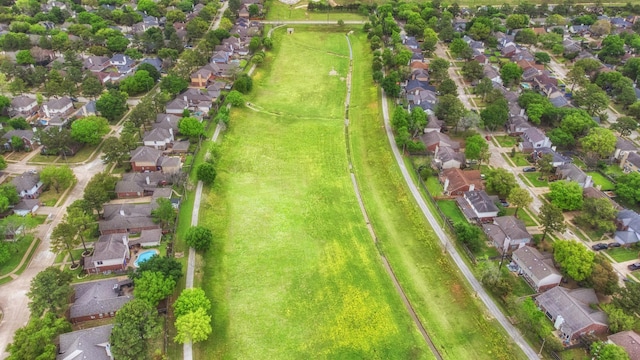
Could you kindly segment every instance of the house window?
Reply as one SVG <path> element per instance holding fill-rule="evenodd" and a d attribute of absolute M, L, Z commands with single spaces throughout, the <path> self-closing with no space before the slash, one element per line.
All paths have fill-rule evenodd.
<path fill-rule="evenodd" d="M 94 319 L 95 319 L 95 315 L 94 317 L 93 315 L 89 318 Z"/>
<path fill-rule="evenodd" d="M 103 313 L 100 313 L 99 316 L 99 318 L 103 318 Z"/>
<path fill-rule="evenodd" d="M 97 261 L 97 265 L 103 265 L 103 262 L 101 261 Z"/>

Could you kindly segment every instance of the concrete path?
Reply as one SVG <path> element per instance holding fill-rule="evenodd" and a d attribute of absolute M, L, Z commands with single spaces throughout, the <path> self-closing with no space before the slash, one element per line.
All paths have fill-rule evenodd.
<path fill-rule="evenodd" d="M 265 20 L 261 20 L 260 23 L 265 24 L 280 25 L 284 24 L 297 25 L 337 25 L 337 20 L 328 20 L 330 21 L 322 20 L 277 20 L 271 21 Z M 344 25 L 355 25 L 364 24 L 368 21 L 360 20 L 344 20 Z"/>
<path fill-rule="evenodd" d="M 382 105 L 385 128 L 387 135 L 397 163 L 406 182 L 415 200 L 443 245 L 447 250 L 458 267 L 480 299 L 484 302 L 492 316 L 497 319 L 514 341 L 530 359 L 538 359 L 538 355 L 524 339 L 518 330 L 511 324 L 489 296 L 470 270 L 457 251 L 455 247 L 451 245 L 451 241 L 441 228 L 425 202 L 410 175 L 395 141 L 393 132 L 390 124 L 388 110 L 387 97 L 382 90 Z"/>

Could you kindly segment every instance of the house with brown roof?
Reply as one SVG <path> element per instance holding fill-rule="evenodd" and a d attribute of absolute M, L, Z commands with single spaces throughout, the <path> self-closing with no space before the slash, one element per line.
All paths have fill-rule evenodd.
<path fill-rule="evenodd" d="M 624 331 L 608 336 L 608 342 L 616 345 L 621 347 L 625 350 L 628 355 L 630 360 L 640 360 L 640 335 L 634 331 L 628 330 L 629 331 Z"/>
<path fill-rule="evenodd" d="M 116 277 L 110 279 L 81 283 L 74 285 L 74 301 L 69 310 L 70 321 L 74 324 L 87 321 L 105 318 L 114 317 L 118 310 L 125 304 L 133 299 L 132 294 L 120 294 L 118 285 L 119 281 Z"/>
<path fill-rule="evenodd" d="M 493 223 L 487 223 L 482 225 L 484 232 L 493 243 L 496 248 L 502 253 L 507 252 L 507 253 L 522 247 L 530 243 L 532 238 L 528 232 L 524 223 L 519 219 L 514 216 L 501 216 L 493 219 Z"/>
<path fill-rule="evenodd" d="M 85 271 L 89 274 L 108 273 L 115 271 L 125 271 L 130 255 L 127 234 L 109 234 L 100 236 L 94 244 L 94 248 L 92 256 L 83 258 Z"/>
<path fill-rule="evenodd" d="M 552 254 L 548 254 L 544 257 L 537 249 L 528 246 L 524 246 L 513 251 L 512 256 L 512 260 L 518 267 L 518 272 L 533 289 L 535 292 L 543 292 L 560 284 L 562 276 L 553 264 Z"/>
<path fill-rule="evenodd" d="M 590 288 L 579 288 L 570 290 L 559 286 L 557 286 L 538 296 L 535 300 L 537 304 L 543 312 L 553 323 L 554 327 L 558 332 L 561 340 L 563 344 L 568 345 L 577 340 L 583 335 L 603 335 L 607 333 L 609 324 L 607 315 L 597 307 L 599 302 L 594 290 Z"/>
<path fill-rule="evenodd" d="M 443 190 L 444 194 L 458 196 L 467 191 L 484 190 L 484 185 L 481 178 L 481 174 L 479 170 L 468 170 L 464 171 L 458 168 L 451 168 L 443 170 L 440 176 L 440 181 L 443 185 Z"/>
<path fill-rule="evenodd" d="M 433 132 L 428 132 L 420 136 L 420 140 L 424 143 L 427 150 L 431 152 L 436 152 L 437 147 L 449 147 L 457 151 L 460 149 L 460 143 L 451 139 L 448 135 L 435 131 L 431 131 Z"/>
<path fill-rule="evenodd" d="M 136 233 L 140 233 L 144 230 L 160 229 L 159 225 L 153 222 L 151 217 L 151 213 L 157 206 L 156 201 L 149 204 L 108 204 L 103 207 L 103 220 L 99 221 L 99 230 L 102 235 L 120 234 L 119 237 L 123 234 Z"/>

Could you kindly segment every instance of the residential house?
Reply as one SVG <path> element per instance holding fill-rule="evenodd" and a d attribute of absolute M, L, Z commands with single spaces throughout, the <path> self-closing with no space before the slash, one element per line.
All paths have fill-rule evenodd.
<path fill-rule="evenodd" d="M 573 25 L 569 27 L 569 32 L 572 34 L 582 35 L 586 34 L 590 32 L 589 26 L 587 25 Z"/>
<path fill-rule="evenodd" d="M 436 131 L 432 131 L 424 134 L 420 136 L 420 140 L 424 143 L 427 150 L 435 153 L 439 147 L 450 147 L 454 150 L 458 151 L 460 149 L 460 145 L 457 141 L 451 140 L 449 136 L 445 134 Z"/>
<path fill-rule="evenodd" d="M 440 175 L 440 181 L 443 185 L 443 193 L 447 195 L 459 196 L 464 194 L 464 192 L 478 190 L 484 190 L 484 185 L 481 178 L 481 174 L 479 170 L 470 170 L 464 171 L 458 168 L 446 168 Z"/>
<path fill-rule="evenodd" d="M 518 272 L 533 289 L 538 293 L 543 292 L 559 285 L 562 280 L 562 276 L 553 264 L 552 255 L 544 256 L 536 249 L 532 247 L 524 246 L 513 251 L 512 256 L 512 260 L 519 268 Z"/>
<path fill-rule="evenodd" d="M 161 128 L 169 130 L 170 128 L 175 135 L 178 131 L 178 124 L 182 116 L 178 116 L 173 114 L 160 113 L 162 114 L 157 114 L 156 118 L 156 122 L 151 126 L 154 128 Z"/>
<path fill-rule="evenodd" d="M 34 138 L 34 132 L 31 130 L 10 130 L 1 137 L 6 140 L 4 146 L 6 150 L 11 150 L 11 149 L 15 150 L 12 141 L 14 137 L 20 138 L 22 141 L 22 145 L 25 149 L 30 150 L 34 150 L 39 146 Z"/>
<path fill-rule="evenodd" d="M 502 84 L 502 80 L 500 75 L 496 69 L 487 63 L 483 68 L 483 73 L 485 77 L 489 78 L 492 82 L 500 84 Z"/>
<path fill-rule="evenodd" d="M 464 154 L 450 147 L 446 146 L 436 147 L 433 158 L 432 164 L 434 168 L 439 170 L 446 169 L 459 169 L 465 162 L 465 158 Z"/>
<path fill-rule="evenodd" d="M 24 217 L 30 214 L 35 214 L 41 204 L 40 200 L 34 199 L 22 199 L 12 208 L 13 214 Z"/>
<path fill-rule="evenodd" d="M 126 270 L 127 264 L 130 257 L 128 238 L 127 234 L 113 233 L 115 234 L 101 235 L 94 244 L 93 256 L 83 258 L 85 271 L 89 274 L 108 273 L 115 271 L 117 272 Z"/>
<path fill-rule="evenodd" d="M 171 153 L 176 154 L 186 154 L 189 150 L 190 146 L 190 142 L 187 140 L 183 141 L 174 141 L 171 149 Z"/>
<path fill-rule="evenodd" d="M 415 93 L 417 91 L 424 91 L 426 90 L 435 92 L 436 88 L 428 83 L 427 81 L 421 81 L 414 79 L 408 81 L 406 87 L 405 85 L 404 89 L 407 94 L 411 93 Z"/>
<path fill-rule="evenodd" d="M 115 192 L 117 198 L 133 198 L 153 195 L 156 190 L 173 183 L 173 179 L 170 175 L 159 172 L 149 172 L 147 173 L 125 173 L 120 181 L 116 182 Z"/>
<path fill-rule="evenodd" d="M 568 100 L 564 95 L 564 94 L 559 91 L 555 91 L 548 95 L 549 100 L 554 107 L 559 108 L 566 107 L 570 107 L 571 105 Z"/>
<path fill-rule="evenodd" d="M 217 51 L 215 52 L 214 52 L 210 60 L 211 63 L 220 63 L 225 64 L 229 62 L 229 54 L 223 51 Z"/>
<path fill-rule="evenodd" d="M 55 360 L 78 360 L 82 359 L 101 360 L 112 360 L 113 356 L 110 349 L 110 337 L 114 324 L 109 324 L 75 331 L 68 333 L 61 334 L 59 338 L 59 350 Z"/>
<path fill-rule="evenodd" d="M 82 118 L 84 117 L 97 115 L 97 112 L 96 103 L 93 99 L 85 104 L 79 109 L 74 113 L 73 113 L 71 117 L 76 118 Z"/>
<path fill-rule="evenodd" d="M 144 146 L 151 147 L 155 149 L 161 150 L 165 150 L 170 147 L 174 140 L 173 129 L 155 128 L 145 134 L 143 138 L 143 142 Z"/>
<path fill-rule="evenodd" d="M 435 115 L 431 114 L 429 115 L 428 116 L 428 122 L 425 128 L 424 132 L 430 132 L 434 131 L 441 132 L 441 130 L 444 124 L 444 121 L 438 119 Z"/>
<path fill-rule="evenodd" d="M 625 350 L 628 355 L 630 360 L 640 360 L 640 335 L 634 331 L 628 330 L 629 331 L 624 331 L 608 336 L 608 342 L 616 345 L 621 347 Z"/>
<path fill-rule="evenodd" d="M 527 153 L 534 151 L 532 150 L 548 147 L 552 145 L 550 140 L 543 131 L 535 127 L 531 127 L 526 129 L 522 132 L 521 137 L 523 141 L 519 145 L 520 151 Z"/>
<path fill-rule="evenodd" d="M 121 234 L 119 235 L 131 233 L 139 233 L 146 230 L 160 229 L 160 225 L 152 221 L 151 213 L 157 206 L 156 201 L 149 204 L 108 204 L 104 206 L 103 220 L 99 221 L 99 230 L 102 235 Z"/>
<path fill-rule="evenodd" d="M 521 135 L 524 131 L 528 129 L 532 126 L 524 116 L 513 116 L 508 120 L 507 127 L 507 131 L 509 135 L 513 136 L 517 136 Z"/>
<path fill-rule="evenodd" d="M 556 173 L 560 179 L 565 180 L 576 182 L 584 189 L 593 186 L 592 176 L 588 175 L 574 164 L 570 163 L 571 164 L 564 164 L 557 167 Z"/>
<path fill-rule="evenodd" d="M 640 155 L 636 152 L 628 152 L 625 157 L 624 155 L 621 161 L 621 167 L 624 171 L 625 172 L 640 172 Z"/>
<path fill-rule="evenodd" d="M 410 65 L 410 68 L 412 71 L 416 69 L 421 69 L 428 70 L 429 68 L 429 63 L 426 63 L 422 61 L 412 61 Z"/>
<path fill-rule="evenodd" d="M 598 300 L 594 290 L 590 288 L 580 288 L 571 290 L 557 286 L 536 297 L 535 301 L 543 312 L 554 324 L 554 328 L 558 330 L 561 341 L 567 345 L 576 340 L 583 335 L 604 335 L 608 330 L 608 318 L 606 314 L 596 306 L 592 306 L 598 304 Z"/>
<path fill-rule="evenodd" d="M 183 100 L 187 102 L 189 109 L 197 112 L 208 113 L 212 106 L 212 104 L 220 95 L 220 90 L 199 89 L 189 88 L 179 95 L 177 96 L 182 98 Z"/>
<path fill-rule="evenodd" d="M 105 56 L 88 56 L 83 62 L 83 66 L 85 69 L 95 73 L 104 71 L 108 67 L 111 65 L 110 59 Z"/>
<path fill-rule="evenodd" d="M 160 72 L 162 71 L 162 60 L 156 57 L 157 58 L 147 58 L 143 59 L 140 63 L 140 65 L 145 64 L 149 64 L 153 66 L 154 66 L 155 69 Z"/>
<path fill-rule="evenodd" d="M 215 78 L 212 69 L 208 65 L 201 68 L 195 72 L 190 75 L 190 85 L 193 86 L 202 88 L 208 86 L 210 82 L 214 80 Z"/>
<path fill-rule="evenodd" d="M 19 195 L 22 199 L 34 199 L 38 197 L 42 193 L 44 186 L 43 182 L 40 179 L 40 175 L 36 172 L 26 172 L 12 179 L 11 182 L 16 188 Z"/>
<path fill-rule="evenodd" d="M 158 161 L 162 156 L 162 151 L 154 148 L 144 146 L 140 146 L 131 152 L 131 157 L 130 161 L 132 165 L 132 171 L 137 172 L 152 172 L 161 170 L 158 165 Z"/>
<path fill-rule="evenodd" d="M 617 137 L 617 141 L 613 158 L 617 160 L 620 160 L 628 154 L 628 153 L 633 152 L 637 153 L 638 150 L 634 143 L 628 140 L 621 137 Z"/>
<path fill-rule="evenodd" d="M 627 247 L 637 243 L 640 241 L 640 215 L 634 211 L 625 209 L 618 212 L 616 219 L 617 230 L 614 237 L 615 241 L 620 244 Z"/>
<path fill-rule="evenodd" d="M 500 52 L 502 57 L 510 58 L 515 55 L 517 51 L 517 47 L 513 44 L 509 44 L 501 49 Z"/>
<path fill-rule="evenodd" d="M 411 93 L 407 93 L 406 97 L 409 103 L 410 104 L 421 107 L 424 110 L 434 110 L 437 103 L 438 99 L 434 91 L 421 89 L 416 89 Z"/>
<path fill-rule="evenodd" d="M 159 159 L 158 166 L 163 173 L 168 174 L 176 174 L 180 172 L 181 168 L 181 159 L 178 157 L 174 157 L 164 156 Z"/>
<path fill-rule="evenodd" d="M 38 104 L 37 99 L 33 98 L 23 95 L 20 95 L 13 98 L 9 107 L 8 110 L 9 115 L 13 117 L 23 117 L 26 119 L 28 119 L 36 114 L 39 108 Z"/>
<path fill-rule="evenodd" d="M 583 189 L 583 196 L 585 199 L 590 198 L 598 199 L 601 198 L 607 199 L 617 211 L 623 210 L 623 207 L 621 206 L 610 197 L 607 195 L 601 190 L 597 188 L 592 186 L 593 187 L 588 187 Z"/>
<path fill-rule="evenodd" d="M 115 278 L 82 283 L 74 285 L 74 301 L 69 310 L 70 321 L 75 324 L 86 321 L 105 318 L 114 317 L 119 309 L 134 298 L 131 294 L 125 295 L 120 295 L 118 288 L 119 279 Z"/>
<path fill-rule="evenodd" d="M 179 96 L 173 100 L 166 104 L 165 110 L 167 114 L 180 115 L 184 114 L 184 110 L 188 110 L 189 109 L 189 105 L 187 100 Z"/>
<path fill-rule="evenodd" d="M 428 70 L 420 68 L 416 68 L 411 71 L 411 79 L 413 80 L 417 80 L 423 82 L 428 82 L 430 78 L 429 75 Z"/>
<path fill-rule="evenodd" d="M 484 222 L 493 220 L 493 218 L 497 217 L 499 209 L 494 203 L 494 200 L 483 190 L 475 190 L 463 192 L 463 196 L 456 199 L 458 205 L 469 220 L 475 220 Z"/>
<path fill-rule="evenodd" d="M 582 49 L 581 45 L 577 42 L 573 40 L 569 39 L 565 39 L 562 43 L 563 49 L 564 47 L 564 52 L 563 52 L 565 55 L 579 53 Z"/>
<path fill-rule="evenodd" d="M 129 240 L 129 245 L 130 247 L 134 246 L 149 247 L 159 246 L 163 235 L 161 229 L 153 229 L 149 230 L 142 230 L 139 237 L 135 238 Z"/>
<path fill-rule="evenodd" d="M 494 245 L 501 253 L 508 252 L 521 248 L 530 243 L 532 238 L 528 232 L 524 223 L 514 216 L 502 216 L 494 218 L 493 223 L 487 223 L 482 225 L 484 232 L 493 243 Z"/>
<path fill-rule="evenodd" d="M 560 154 L 553 149 L 548 147 L 544 147 L 532 151 L 531 155 L 534 162 L 536 162 L 546 154 L 550 154 L 552 157 L 552 163 L 553 167 L 557 167 L 561 165 L 571 163 L 572 159 L 564 156 Z"/>
<path fill-rule="evenodd" d="M 45 126 L 49 125 L 56 126 L 62 126 L 66 124 L 69 116 L 70 116 L 74 109 L 72 100 L 67 96 L 59 98 L 54 98 L 43 104 L 40 113 L 39 120 L 40 124 Z"/>

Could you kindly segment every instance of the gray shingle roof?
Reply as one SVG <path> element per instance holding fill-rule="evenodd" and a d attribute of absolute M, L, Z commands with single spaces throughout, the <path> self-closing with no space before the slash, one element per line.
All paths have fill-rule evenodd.
<path fill-rule="evenodd" d="M 519 239 L 530 238 L 531 236 L 526 229 L 525 224 L 514 216 L 502 216 L 494 219 L 494 221 L 501 229 L 504 233 L 512 239 Z"/>
<path fill-rule="evenodd" d="M 60 347 L 59 353 L 56 358 L 58 360 L 78 360 L 82 359 L 101 360 L 112 360 L 109 343 L 112 329 L 114 325 L 110 324 L 76 331 L 69 333 L 61 334 L 59 339 Z"/>
<path fill-rule="evenodd" d="M 11 130 L 2 136 L 3 139 L 11 140 L 12 136 L 17 136 L 21 138 L 26 138 L 24 139 L 32 140 L 34 134 L 32 130 Z"/>
<path fill-rule="evenodd" d="M 131 162 L 141 162 L 156 163 L 162 155 L 162 151 L 149 147 L 141 146 L 131 152 Z"/>
<path fill-rule="evenodd" d="M 40 175 L 37 173 L 32 173 L 26 172 L 16 177 L 11 181 L 13 185 L 15 185 L 18 193 L 31 189 L 39 183 L 40 179 Z"/>
<path fill-rule="evenodd" d="M 473 191 L 468 191 L 464 193 L 464 196 L 477 212 L 495 212 L 500 211 L 485 191 L 481 190 L 475 190 Z"/>
<path fill-rule="evenodd" d="M 632 152 L 628 154 L 627 161 L 635 166 L 640 168 L 640 155 L 634 152 Z"/>
<path fill-rule="evenodd" d="M 70 309 L 70 317 L 75 318 L 103 313 L 106 314 L 119 310 L 122 306 L 133 298 L 132 296 L 118 296 L 118 292 L 114 291 L 114 287 L 118 282 L 118 278 L 112 278 L 99 281 L 78 284 L 74 286 L 75 292 L 75 300 Z"/>
<path fill-rule="evenodd" d="M 541 280 L 552 274 L 560 275 L 559 271 L 553 266 L 550 260 L 546 260 L 538 250 L 532 247 L 525 246 L 514 251 L 513 255 L 517 257 L 520 261 L 519 266 L 527 268 L 538 280 Z"/>
<path fill-rule="evenodd" d="M 636 151 L 638 150 L 636 146 L 630 141 L 626 139 L 619 137 L 617 137 L 616 148 L 625 151 Z"/>
<path fill-rule="evenodd" d="M 627 353 L 630 357 L 630 360 L 640 360 L 640 335 L 633 331 L 624 331 L 608 336 L 609 340 L 619 346 L 623 347 Z"/>
<path fill-rule="evenodd" d="M 588 175 L 574 164 L 570 163 L 571 164 L 564 164 L 557 167 L 557 172 L 561 177 L 563 179 L 567 180 L 574 181 L 582 185 L 586 184 L 589 179 Z"/>
<path fill-rule="evenodd" d="M 592 309 L 589 304 L 599 304 L 594 290 L 581 288 L 570 290 L 558 286 L 551 289 L 537 297 L 536 300 L 545 310 L 551 314 L 554 319 L 559 315 L 565 320 L 560 329 L 566 334 L 573 334 L 593 324 L 599 324 L 608 325 L 608 319 L 605 313 L 600 310 Z"/>
<path fill-rule="evenodd" d="M 119 234 L 113 234 L 111 235 L 102 235 L 94 244 L 94 251 L 92 256 L 86 259 L 88 263 L 92 263 L 95 261 L 103 261 L 117 259 L 123 259 L 128 258 L 128 247 L 125 242 L 127 235 Z"/>

